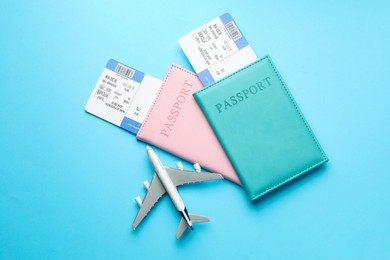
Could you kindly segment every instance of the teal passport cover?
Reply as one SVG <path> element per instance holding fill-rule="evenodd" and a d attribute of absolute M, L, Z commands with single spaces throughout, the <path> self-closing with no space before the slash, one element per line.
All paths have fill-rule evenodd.
<path fill-rule="evenodd" d="M 269 56 L 265 57 L 251 64 L 223 79 L 195 93 L 194 97 L 204 113 L 241 180 L 243 185 L 251 200 L 255 199 L 326 162 L 326 156 L 274 65 Z"/>

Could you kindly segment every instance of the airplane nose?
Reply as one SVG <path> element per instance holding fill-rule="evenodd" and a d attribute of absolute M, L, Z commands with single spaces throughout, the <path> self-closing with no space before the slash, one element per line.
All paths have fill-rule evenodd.
<path fill-rule="evenodd" d="M 152 148 L 148 146 L 146 146 L 146 150 L 148 151 L 153 149 Z"/>

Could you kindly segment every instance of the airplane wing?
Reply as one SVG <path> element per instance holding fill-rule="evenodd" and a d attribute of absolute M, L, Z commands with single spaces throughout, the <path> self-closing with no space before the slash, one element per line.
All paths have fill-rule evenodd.
<path fill-rule="evenodd" d="M 203 172 L 199 172 L 184 170 L 180 170 L 178 169 L 165 167 L 165 168 L 173 183 L 177 186 L 191 183 L 207 181 L 212 180 L 223 179 L 222 175 L 215 173 Z"/>
<path fill-rule="evenodd" d="M 160 198 L 166 193 L 166 191 L 157 175 L 155 173 L 151 182 L 150 186 L 137 214 L 132 224 L 134 231 L 140 223 L 144 218 L 159 199 Z"/>

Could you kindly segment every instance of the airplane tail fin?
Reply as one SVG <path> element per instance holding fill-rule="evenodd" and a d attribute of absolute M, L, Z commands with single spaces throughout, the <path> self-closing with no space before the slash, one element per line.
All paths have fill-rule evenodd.
<path fill-rule="evenodd" d="M 188 224 L 186 220 L 182 217 L 176 234 L 176 238 L 179 239 L 187 228 L 188 228 Z M 209 220 L 207 217 L 199 216 L 191 214 L 189 214 L 190 219 L 193 224 L 205 222 L 209 222 Z"/>

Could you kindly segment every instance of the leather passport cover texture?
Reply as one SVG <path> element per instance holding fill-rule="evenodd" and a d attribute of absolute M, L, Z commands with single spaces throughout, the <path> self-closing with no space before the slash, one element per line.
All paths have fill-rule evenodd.
<path fill-rule="evenodd" d="M 255 199 L 320 165 L 327 162 L 327 158 L 309 126 L 275 67 L 269 56 L 265 57 L 251 64 L 202 90 L 194 93 L 194 97 L 202 109 L 235 169 L 241 181 L 251 200 Z"/>
<path fill-rule="evenodd" d="M 220 173 L 226 178 L 236 183 L 241 184 L 239 179 L 213 131 L 204 115 L 193 97 L 193 93 L 203 88 L 202 84 L 198 77 L 193 73 L 175 65 L 172 65 L 150 109 L 140 130 L 137 135 L 138 139 L 156 146 L 192 163 L 199 163 L 201 167 L 214 172 Z"/>

